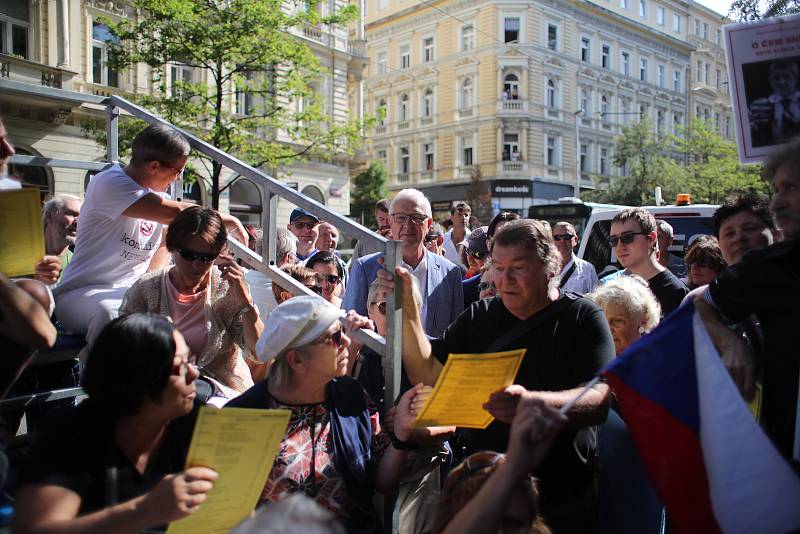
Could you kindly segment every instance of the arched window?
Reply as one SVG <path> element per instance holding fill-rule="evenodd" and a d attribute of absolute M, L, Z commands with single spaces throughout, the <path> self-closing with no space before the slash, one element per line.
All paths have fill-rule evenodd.
<path fill-rule="evenodd" d="M 261 191 L 254 182 L 245 178 L 237 177 L 230 187 L 230 203 L 229 207 L 230 213 L 238 218 L 245 224 L 251 224 L 255 226 L 261 226 L 262 200 Z"/>
<path fill-rule="evenodd" d="M 508 73 L 504 78 L 503 90 L 507 98 L 510 99 L 515 100 L 519 98 L 519 79 L 517 75 L 513 73 Z"/>
<path fill-rule="evenodd" d="M 428 88 L 424 91 L 423 98 L 423 116 L 427 118 L 434 116 L 434 93 L 432 88 Z"/>
<path fill-rule="evenodd" d="M 465 78 L 461 85 L 461 96 L 460 107 L 463 109 L 467 109 L 473 107 L 473 83 L 471 78 Z"/>
<path fill-rule="evenodd" d="M 315 185 L 306 185 L 301 191 L 302 194 L 309 197 L 314 200 L 315 200 L 321 204 L 325 205 L 325 198 L 323 193 L 321 189 Z"/>
<path fill-rule="evenodd" d="M 399 109 L 399 121 L 403 122 L 409 120 L 410 114 L 410 100 L 409 96 L 406 92 L 405 94 L 401 95 Z"/>
<path fill-rule="evenodd" d="M 8 164 L 8 175 L 19 178 L 23 186 L 27 188 L 35 188 L 39 190 L 41 199 L 44 200 L 53 194 L 51 175 L 51 170 L 43 166 Z M 32 156 L 40 156 L 40 155 L 16 146 L 15 151 L 17 155 Z"/>
<path fill-rule="evenodd" d="M 553 79 L 547 79 L 546 98 L 546 102 L 548 107 L 553 108 L 557 108 L 557 93 L 556 84 Z"/>

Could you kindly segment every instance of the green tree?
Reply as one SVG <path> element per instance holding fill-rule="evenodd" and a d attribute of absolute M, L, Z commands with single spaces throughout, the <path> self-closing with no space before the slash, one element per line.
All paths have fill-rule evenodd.
<path fill-rule="evenodd" d="M 324 18 L 318 14 L 319 0 L 295 0 L 289 10 L 283 0 L 131 0 L 140 15 L 136 20 L 104 21 L 120 44 L 112 47 L 111 64 L 119 70 L 145 64 L 151 68 L 154 90 L 152 94 L 137 95 L 135 101 L 159 114 L 172 123 L 190 131 L 220 150 L 233 154 L 256 167 L 275 168 L 305 157 L 332 158 L 339 154 L 351 154 L 360 141 L 361 124 L 354 120 L 334 121 L 326 110 L 325 100 L 320 91 L 323 68 L 309 47 L 291 31 L 314 31 L 320 25 L 345 24 L 356 15 L 356 6 L 349 5 Z M 203 175 L 209 180 L 213 207 L 219 207 L 221 165 L 211 160 L 201 159 L 206 168 Z M 200 69 L 206 74 L 202 80 L 182 76 L 181 66 Z M 134 128 L 126 126 L 126 133 Z"/>
<path fill-rule="evenodd" d="M 729 12 L 729 16 L 740 21 L 749 21 L 778 16 L 782 16 L 800 12 L 800 1 L 796 0 L 734 0 L 731 5 Z"/>
<path fill-rule="evenodd" d="M 480 225 L 488 225 L 492 218 L 492 211 L 491 200 L 488 182 L 484 180 L 481 172 L 479 166 L 475 165 L 470 174 L 470 178 L 471 182 L 466 191 L 466 199 L 472 210 L 472 215 L 479 221 Z"/>
<path fill-rule="evenodd" d="M 607 182 L 597 179 L 597 190 L 582 194 L 586 200 L 636 206 L 654 204 L 654 192 L 656 186 L 660 186 L 665 197 L 673 196 L 677 191 L 676 177 L 678 173 L 678 163 L 669 156 L 673 149 L 670 137 L 654 133 L 653 123 L 648 120 L 643 120 L 624 127 L 622 132 L 615 140 L 614 165 L 627 169 L 627 174 Z"/>
<path fill-rule="evenodd" d="M 350 215 L 360 221 L 363 216 L 363 225 L 369 228 L 373 228 L 377 225 L 374 214 L 374 208 L 377 201 L 386 197 L 388 193 L 386 186 L 388 179 L 387 171 L 379 161 L 373 161 L 368 168 L 352 179 L 351 184 L 351 194 Z"/>
<path fill-rule="evenodd" d="M 675 148 L 686 156 L 687 164 L 678 168 L 678 182 L 681 187 L 681 192 L 691 193 L 693 202 L 700 203 L 719 204 L 733 192 L 750 192 L 758 194 L 768 194 L 767 184 L 760 177 L 761 165 L 740 165 L 738 158 L 737 146 L 732 142 L 720 136 L 706 121 L 695 119 L 689 127 L 682 128 L 681 135 L 674 137 Z"/>

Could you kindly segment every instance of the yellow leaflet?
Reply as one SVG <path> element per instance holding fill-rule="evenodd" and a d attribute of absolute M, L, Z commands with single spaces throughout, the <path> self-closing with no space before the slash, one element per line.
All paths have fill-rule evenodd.
<path fill-rule="evenodd" d="M 416 427 L 437 426 L 456 426 L 466 428 L 486 428 L 494 418 L 481 407 L 488 399 L 490 394 L 511 385 L 517 373 L 526 349 L 485 354 L 450 354 L 439 376 L 433 391 L 414 422 Z"/>
<path fill-rule="evenodd" d="M 35 264 L 45 255 L 45 251 L 40 197 L 37 189 L 26 188 L 17 190 L 5 191 L 0 192 L 0 272 L 10 277 L 33 274 L 35 270 Z"/>
<path fill-rule="evenodd" d="M 238 408 L 219 409 L 204 407 L 200 410 L 187 458 L 187 467 L 202 466 L 214 469 L 219 476 L 206 501 L 191 515 L 170 525 L 167 534 L 206 534 L 227 533 L 241 521 L 249 516 L 256 506 L 284 436 L 290 415 L 289 410 L 269 410 Z"/>

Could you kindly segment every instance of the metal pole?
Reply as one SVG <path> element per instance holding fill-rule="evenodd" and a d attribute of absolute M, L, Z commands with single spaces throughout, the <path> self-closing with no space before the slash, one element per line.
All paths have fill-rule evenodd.
<path fill-rule="evenodd" d="M 120 109 L 115 105 L 109 105 L 107 108 L 107 123 L 106 127 L 107 139 L 107 160 L 110 162 L 115 162 L 119 160 L 119 123 Z"/>
<path fill-rule="evenodd" d="M 277 206 L 278 200 L 278 196 L 271 192 L 266 187 L 259 187 L 262 191 L 262 248 L 260 252 L 264 265 L 276 264 L 279 258 L 276 258 Z"/>
<path fill-rule="evenodd" d="M 576 149 L 575 172 L 574 198 L 580 198 L 580 184 L 581 170 L 580 166 L 581 160 L 581 151 L 579 125 L 580 116 L 585 110 L 581 109 L 575 112 L 574 111 L 575 125 L 575 142 Z"/>

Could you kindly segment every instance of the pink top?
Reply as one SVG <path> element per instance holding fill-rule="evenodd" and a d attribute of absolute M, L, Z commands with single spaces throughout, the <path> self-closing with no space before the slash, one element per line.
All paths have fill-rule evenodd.
<path fill-rule="evenodd" d="M 208 327 L 205 314 L 207 288 L 195 294 L 182 294 L 174 286 L 168 274 L 168 269 L 165 274 L 169 311 L 175 326 L 182 334 L 192 354 L 201 355 L 208 341 Z"/>

